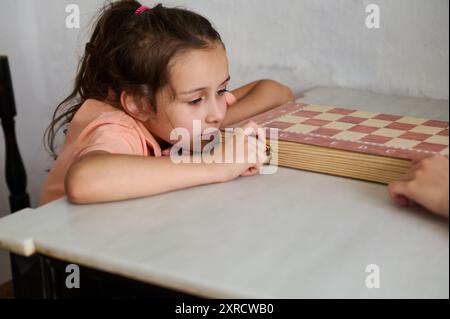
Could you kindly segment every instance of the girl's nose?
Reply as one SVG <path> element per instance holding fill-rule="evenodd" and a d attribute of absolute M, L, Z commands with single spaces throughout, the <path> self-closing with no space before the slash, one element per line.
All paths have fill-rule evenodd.
<path fill-rule="evenodd" d="M 220 124 L 223 120 L 225 116 L 226 106 L 226 102 L 219 99 L 215 98 L 208 107 L 208 112 L 205 121 L 207 124 L 214 125 Z"/>

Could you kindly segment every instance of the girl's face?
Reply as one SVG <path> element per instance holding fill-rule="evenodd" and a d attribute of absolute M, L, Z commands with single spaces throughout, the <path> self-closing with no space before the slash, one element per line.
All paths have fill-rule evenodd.
<path fill-rule="evenodd" d="M 175 95 L 174 101 L 168 89 L 163 89 L 158 99 L 157 113 L 152 114 L 149 120 L 144 123 L 149 131 L 157 138 L 172 144 L 177 142 L 170 139 L 171 131 L 177 128 L 185 128 L 189 133 L 191 138 L 201 138 L 201 136 L 194 136 L 194 124 L 195 119 L 201 123 L 201 135 L 204 130 L 210 128 L 220 128 L 225 116 L 228 106 L 234 102 L 234 97 L 227 90 L 227 86 L 230 80 L 226 51 L 220 44 L 213 48 L 200 50 L 192 50 L 175 59 L 171 69 L 171 82 Z"/>

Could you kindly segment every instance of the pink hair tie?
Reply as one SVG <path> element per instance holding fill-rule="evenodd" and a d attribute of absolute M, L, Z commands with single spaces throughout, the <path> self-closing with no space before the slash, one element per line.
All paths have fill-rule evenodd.
<path fill-rule="evenodd" d="M 136 15 L 142 14 L 144 12 L 151 9 L 149 8 L 151 7 L 149 7 L 145 5 L 141 5 L 134 13 Z"/>

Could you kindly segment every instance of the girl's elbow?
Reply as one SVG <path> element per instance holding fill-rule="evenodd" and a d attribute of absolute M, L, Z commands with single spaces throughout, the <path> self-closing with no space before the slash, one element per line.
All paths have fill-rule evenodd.
<path fill-rule="evenodd" d="M 91 199 L 89 198 L 92 193 L 89 189 L 89 184 L 87 179 L 83 176 L 82 167 L 72 166 L 68 171 L 65 178 L 64 184 L 66 197 L 67 197 L 68 201 L 74 204 L 86 204 L 91 203 Z"/>
<path fill-rule="evenodd" d="M 287 86 L 280 83 L 279 82 L 280 90 L 280 96 L 282 96 L 284 101 L 282 102 L 286 102 L 295 101 L 296 98 L 292 90 Z"/>
<path fill-rule="evenodd" d="M 289 99 L 293 101 L 295 101 L 297 98 L 293 91 L 288 87 L 287 88 L 289 91 Z"/>
<path fill-rule="evenodd" d="M 280 103 L 283 103 L 291 101 L 295 101 L 296 98 L 292 90 L 287 86 L 279 82 L 272 80 L 262 80 L 272 87 L 273 92 L 274 91 L 281 101 Z"/>

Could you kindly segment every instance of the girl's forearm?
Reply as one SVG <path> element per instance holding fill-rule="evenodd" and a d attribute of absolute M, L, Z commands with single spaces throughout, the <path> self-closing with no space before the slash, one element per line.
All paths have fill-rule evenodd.
<path fill-rule="evenodd" d="M 242 99 L 248 95 L 248 93 L 252 91 L 254 87 L 263 81 L 265 80 L 258 80 L 260 81 L 255 81 L 245 85 L 232 91 L 231 92 L 237 100 L 238 101 L 242 100 Z"/>
<path fill-rule="evenodd" d="M 220 181 L 220 177 L 214 169 L 215 164 L 193 164 L 184 163 L 174 164 L 169 157 L 147 157 L 99 153 L 86 156 L 73 164 L 66 175 L 65 184 L 66 195 L 72 203 L 83 204 L 118 201 L 122 200 L 149 196 L 184 188 L 213 183 Z"/>
<path fill-rule="evenodd" d="M 295 97 L 289 88 L 277 82 L 269 80 L 260 80 L 262 81 L 252 83 L 246 86 L 231 92 L 235 95 L 238 101 L 229 107 L 224 121 L 222 125 L 224 127 L 231 124 L 236 123 L 262 112 L 283 104 L 287 102 L 295 100 Z"/>

